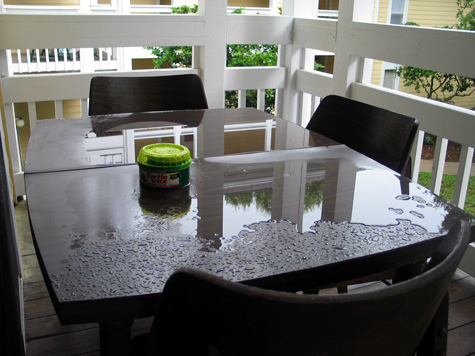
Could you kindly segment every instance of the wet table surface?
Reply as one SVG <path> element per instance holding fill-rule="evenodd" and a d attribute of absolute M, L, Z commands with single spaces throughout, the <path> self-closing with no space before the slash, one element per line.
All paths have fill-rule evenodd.
<path fill-rule="evenodd" d="M 152 315 L 156 301 L 168 277 L 180 266 L 192 266 L 235 281 L 259 281 L 285 285 L 297 276 L 303 281 L 313 268 L 395 250 L 410 258 L 423 258 L 458 219 L 471 220 L 471 216 L 417 184 L 349 148 L 312 133 L 298 126 L 254 109 L 208 110 L 114 115 L 83 118 L 37 121 L 28 149 L 25 180 L 33 234 L 46 281 L 60 320 L 64 323 L 114 320 Z M 155 133 L 164 141 L 177 140 L 190 148 L 194 159 L 190 169 L 190 185 L 184 188 L 165 190 L 148 189 L 139 183 L 139 169 L 133 161 L 140 144 L 146 144 Z M 125 136 L 135 134 L 135 144 L 128 158 L 108 141 L 130 142 Z M 117 157 L 109 162 L 108 149 Z"/>

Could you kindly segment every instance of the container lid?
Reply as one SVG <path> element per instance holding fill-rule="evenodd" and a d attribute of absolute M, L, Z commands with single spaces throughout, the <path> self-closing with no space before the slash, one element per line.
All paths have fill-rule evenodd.
<path fill-rule="evenodd" d="M 139 153 L 137 162 L 139 166 L 162 169 L 171 171 L 178 170 L 182 170 L 189 167 L 191 165 L 192 161 L 190 152 L 188 148 L 184 146 L 170 143 L 156 143 L 158 144 L 153 144 L 142 147 Z"/>

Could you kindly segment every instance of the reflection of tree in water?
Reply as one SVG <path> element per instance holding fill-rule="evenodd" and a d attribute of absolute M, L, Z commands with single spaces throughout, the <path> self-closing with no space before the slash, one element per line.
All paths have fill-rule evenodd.
<path fill-rule="evenodd" d="M 254 199 L 253 197 L 256 192 L 242 192 L 240 193 L 234 193 L 226 195 L 225 196 L 225 202 L 233 206 L 247 208 L 252 205 Z"/>
<path fill-rule="evenodd" d="M 310 182 L 306 184 L 305 199 L 305 204 L 304 208 L 305 212 L 311 211 L 314 207 L 322 205 L 323 196 L 324 180 L 318 180 L 316 181 Z"/>
<path fill-rule="evenodd" d="M 226 203 L 236 207 L 248 208 L 254 204 L 259 211 L 270 214 L 272 209 L 272 189 L 264 189 L 255 191 L 247 192 L 234 193 L 226 195 L 225 198 Z M 323 197 L 323 180 L 309 182 L 306 184 L 305 195 L 305 204 L 304 208 L 306 212 L 311 210 L 315 207 L 321 205 Z"/>

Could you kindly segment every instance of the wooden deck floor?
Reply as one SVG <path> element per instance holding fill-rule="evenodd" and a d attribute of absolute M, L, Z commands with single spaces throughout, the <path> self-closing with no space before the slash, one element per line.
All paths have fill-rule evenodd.
<path fill-rule="evenodd" d="M 16 213 L 24 267 L 24 292 L 27 346 L 27 356 L 35 355 L 46 356 L 61 355 L 65 356 L 82 355 L 86 356 L 99 355 L 99 329 L 97 324 L 89 324 L 69 326 L 63 326 L 59 323 L 47 291 L 39 268 L 30 234 L 25 202 L 20 202 L 15 209 Z M 449 332 L 448 341 L 448 356 L 475 355 L 475 279 L 462 271 L 458 270 L 450 286 Z M 133 335 L 145 332 L 150 327 L 151 317 L 135 323 L 132 331 Z M 374 285 L 365 285 L 360 288 L 374 288 Z"/>

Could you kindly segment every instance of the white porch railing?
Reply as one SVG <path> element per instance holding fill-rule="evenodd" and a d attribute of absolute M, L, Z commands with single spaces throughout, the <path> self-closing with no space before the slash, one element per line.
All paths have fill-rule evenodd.
<path fill-rule="evenodd" d="M 14 51 L 9 50 L 6 55 L 11 58 L 10 72 L 13 74 L 38 73 L 78 72 L 82 71 L 90 65 L 90 60 L 81 61 L 81 58 L 93 58 L 92 67 L 93 71 L 113 71 L 118 69 L 116 49 L 110 47 L 108 48 L 85 48 L 79 49 L 75 48 L 49 49 L 28 49 L 24 50 L 18 49 Z"/>
<path fill-rule="evenodd" d="M 93 62 L 90 48 L 116 48 L 115 67 L 106 69 L 107 75 L 165 75 L 178 72 L 192 72 L 202 76 L 210 108 L 224 107 L 224 93 L 228 90 L 259 90 L 259 104 L 262 109 L 264 89 L 276 89 L 276 115 L 304 126 L 321 98 L 329 94 L 339 94 L 415 117 L 421 121 L 420 133 L 413 151 L 413 177 L 418 178 L 423 132 L 430 132 L 438 137 L 431 187 L 435 194 L 439 192 L 442 177 L 447 139 L 462 144 L 462 153 L 453 203 L 462 207 L 465 200 L 475 140 L 475 112 L 371 85 L 372 60 L 375 59 L 471 77 L 475 77 L 475 36 L 473 32 L 388 25 L 372 23 L 372 1 L 364 0 L 341 1 L 338 19 L 305 18 L 315 12 L 312 0 L 283 1 L 283 16 L 231 15 L 222 0 L 199 1 L 199 15 L 183 15 L 155 14 L 103 15 L 91 10 L 89 15 L 78 16 L 73 14 L 47 15 L 15 14 L 13 10 L 3 5 L 0 17 L 0 68 L 9 141 L 16 188 L 19 195 L 23 190 L 23 176 L 15 123 L 14 103 L 27 103 L 31 130 L 37 118 L 35 103 L 41 101 L 55 101 L 55 117 L 63 117 L 62 100 L 80 99 L 82 114 L 87 114 L 87 100 L 90 80 L 97 70 L 94 66 L 82 67 L 79 72 L 59 72 L 46 74 L 43 70 L 44 62 L 37 63 L 33 74 L 24 74 L 27 62 L 12 59 L 10 51 L 32 48 L 79 48 L 81 62 Z M 126 49 L 136 46 L 194 46 L 193 69 L 131 71 L 125 63 L 130 61 Z M 226 44 L 279 44 L 279 58 L 277 67 L 243 68 L 226 68 Z M 313 71 L 313 51 L 325 51 L 335 54 L 334 75 Z M 124 0 L 107 9 L 124 7 Z"/>

